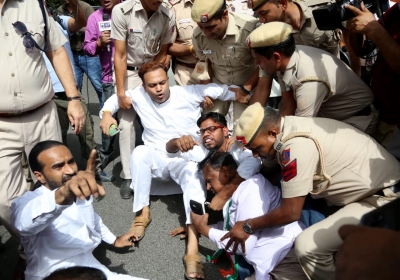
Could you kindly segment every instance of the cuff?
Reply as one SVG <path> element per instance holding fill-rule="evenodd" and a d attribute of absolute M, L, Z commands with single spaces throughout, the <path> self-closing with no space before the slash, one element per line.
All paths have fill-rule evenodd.
<path fill-rule="evenodd" d="M 110 233 L 105 234 L 105 236 L 103 236 L 102 240 L 107 243 L 110 244 L 112 244 L 116 239 L 117 238 L 113 233 L 109 232 Z"/>
<path fill-rule="evenodd" d="M 214 228 L 210 228 L 209 233 L 209 239 L 215 243 L 216 245 L 221 244 L 221 243 L 220 239 L 229 231 L 226 231 L 218 230 Z"/>

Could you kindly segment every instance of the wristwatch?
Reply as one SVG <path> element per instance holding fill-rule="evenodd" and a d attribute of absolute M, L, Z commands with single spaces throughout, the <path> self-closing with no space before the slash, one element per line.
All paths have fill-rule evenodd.
<path fill-rule="evenodd" d="M 246 233 L 251 234 L 253 233 L 253 231 L 251 227 L 248 223 L 248 220 L 246 220 L 243 226 L 243 229 Z"/>

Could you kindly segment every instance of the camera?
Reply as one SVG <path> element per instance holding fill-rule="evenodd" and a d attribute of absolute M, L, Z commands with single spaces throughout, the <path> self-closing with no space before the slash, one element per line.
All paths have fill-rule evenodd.
<path fill-rule="evenodd" d="M 345 4 L 353 6 L 360 9 L 361 4 L 362 0 L 337 0 L 336 2 L 322 7 L 314 10 L 312 12 L 318 28 L 320 30 L 333 30 L 338 28 L 345 29 L 341 23 L 355 16 L 352 12 L 345 8 Z M 364 0 L 364 4 L 367 9 L 372 13 L 376 13 L 381 14 L 389 8 L 389 4 L 388 0 Z"/>

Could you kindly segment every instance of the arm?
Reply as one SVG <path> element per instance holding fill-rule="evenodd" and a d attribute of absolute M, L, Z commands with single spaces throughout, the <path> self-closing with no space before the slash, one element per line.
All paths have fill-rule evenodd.
<path fill-rule="evenodd" d="M 94 213 L 94 218 L 95 228 L 97 232 L 101 235 L 103 241 L 109 244 L 112 244 L 116 239 L 116 237 L 108 228 L 103 222 L 100 216 L 95 212 Z"/>
<path fill-rule="evenodd" d="M 46 54 L 48 58 L 52 64 L 55 71 L 60 80 L 61 83 L 65 90 L 67 97 L 80 97 L 75 82 L 72 69 L 67 53 L 63 46 L 53 51 L 48 51 Z M 85 115 L 83 109 L 81 105 L 80 100 L 73 100 L 69 101 L 67 110 L 68 116 L 70 123 L 74 126 L 74 130 L 75 134 L 78 134 L 83 126 L 85 121 Z"/>
<path fill-rule="evenodd" d="M 85 33 L 85 39 L 83 45 L 84 51 L 90 56 L 95 56 L 99 54 L 102 48 L 101 41 L 101 37 L 98 33 L 98 29 L 97 24 L 92 14 L 88 19 L 88 20 Z M 107 31 L 108 35 L 108 39 L 111 32 Z M 107 32 L 102 32 L 105 33 Z"/>
<path fill-rule="evenodd" d="M 190 50 L 190 45 L 185 45 L 176 43 L 172 43 L 169 47 L 168 52 L 168 54 L 176 57 L 192 55 L 193 54 Z"/>
<path fill-rule="evenodd" d="M 398 73 L 400 73 L 400 46 L 390 35 L 380 23 L 376 21 L 374 15 L 366 9 L 363 3 L 361 5 L 361 10 L 348 5 L 344 6 L 349 10 L 353 12 L 356 16 L 347 22 L 347 27 L 351 32 L 355 32 L 363 34 L 370 38 L 376 45 L 379 48 L 380 52 L 385 60 L 390 66 L 393 69 Z"/>
<path fill-rule="evenodd" d="M 360 57 L 356 55 L 356 54 L 353 49 L 354 42 L 355 42 L 354 38 L 352 38 L 355 33 L 351 33 L 348 29 L 344 29 L 342 33 L 343 40 L 346 46 L 348 54 L 349 54 L 350 64 L 351 69 L 357 74 L 357 76 L 361 77 L 361 64 Z"/>
<path fill-rule="evenodd" d="M 164 44 L 166 45 L 162 45 L 160 51 L 156 56 L 154 59 L 154 61 L 158 61 L 164 63 L 165 63 L 165 62 L 167 58 L 167 54 L 169 46 L 169 44 Z"/>
<path fill-rule="evenodd" d="M 166 151 L 169 153 L 175 153 L 179 151 L 184 152 L 188 152 L 186 151 L 192 150 L 195 145 L 199 146 L 200 145 L 197 141 L 193 139 L 193 137 L 189 135 L 186 135 L 179 138 L 174 138 L 167 142 L 166 147 Z"/>
<path fill-rule="evenodd" d="M 252 97 L 251 97 L 249 101 L 249 105 L 259 102 L 262 106 L 266 106 L 268 100 L 270 95 L 273 81 L 273 77 L 259 77 L 258 83 L 254 93 Z"/>
<path fill-rule="evenodd" d="M 127 67 L 127 63 L 126 42 L 124 41 L 116 40 L 114 41 L 115 47 L 114 62 L 116 81 L 118 102 L 119 106 L 123 109 L 128 109 L 132 107 L 130 98 L 125 95 L 125 84 Z"/>
<path fill-rule="evenodd" d="M 85 27 L 87 23 L 87 18 L 81 6 L 77 4 L 77 0 L 69 0 L 69 4 L 70 4 L 73 16 L 69 19 L 68 24 L 68 28 L 72 34 L 73 33 L 78 32 L 81 28 Z"/>

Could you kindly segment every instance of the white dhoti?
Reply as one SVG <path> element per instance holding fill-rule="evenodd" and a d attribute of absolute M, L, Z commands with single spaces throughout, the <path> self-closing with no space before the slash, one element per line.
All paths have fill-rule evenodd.
<path fill-rule="evenodd" d="M 183 199 L 186 216 L 186 223 L 191 225 L 190 214 L 190 199 L 200 202 L 205 202 L 205 189 L 203 186 L 203 179 L 198 170 L 196 162 L 189 161 L 181 157 L 170 157 L 166 154 L 151 147 L 143 145 L 136 147 L 131 156 L 130 161 L 130 169 L 132 176 L 132 185 L 134 191 L 133 212 L 139 211 L 149 204 L 152 179 L 167 181 L 172 179 L 181 187 L 183 194 Z"/>

